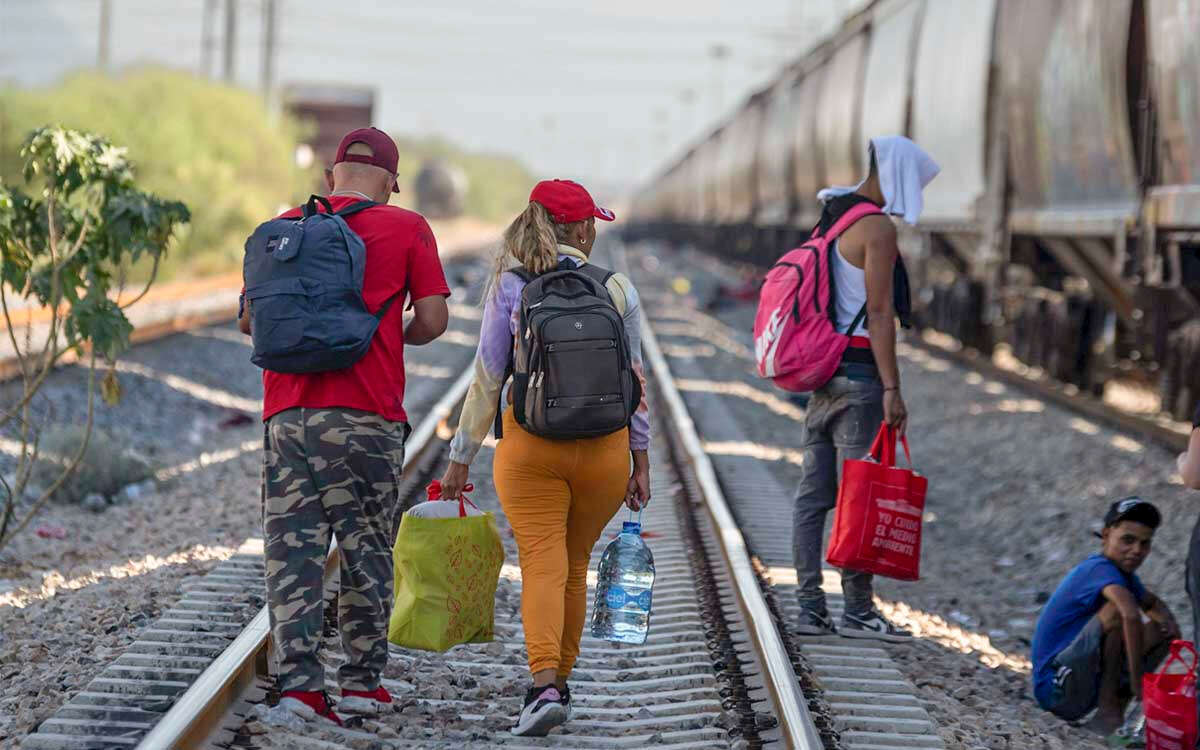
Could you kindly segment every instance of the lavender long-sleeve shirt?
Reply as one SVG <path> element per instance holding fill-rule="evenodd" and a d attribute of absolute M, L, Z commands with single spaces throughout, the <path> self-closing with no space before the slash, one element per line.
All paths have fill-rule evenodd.
<path fill-rule="evenodd" d="M 502 274 L 493 292 L 485 302 L 478 347 L 474 365 L 474 379 L 467 394 L 458 429 L 450 448 L 450 460 L 465 464 L 471 463 L 492 425 L 502 385 L 501 380 L 513 354 L 515 337 L 519 323 L 520 301 L 525 282 L 514 273 Z M 629 343 L 633 369 L 642 384 L 643 393 L 647 392 L 640 338 L 641 316 L 639 296 L 629 279 L 618 272 L 607 281 L 607 288 L 623 318 Z M 647 450 L 649 445 L 650 427 L 647 400 L 644 396 L 630 422 L 630 450 Z M 570 258 L 581 266 L 587 257 L 574 248 L 559 244 L 559 260 Z"/>

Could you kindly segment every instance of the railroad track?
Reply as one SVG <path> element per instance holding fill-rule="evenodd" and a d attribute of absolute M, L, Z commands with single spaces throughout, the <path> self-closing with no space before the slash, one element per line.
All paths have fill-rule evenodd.
<path fill-rule="evenodd" d="M 1074 386 L 1062 383 L 1040 373 L 1040 370 L 1021 365 L 1020 369 L 1002 366 L 990 358 L 943 334 L 907 336 L 904 343 L 933 355 L 951 360 L 990 378 L 1010 384 L 1049 401 L 1104 423 L 1116 429 L 1142 438 L 1174 451 L 1186 451 L 1190 433 L 1190 425 L 1173 421 L 1161 414 L 1155 416 L 1135 413 L 1123 410 L 1081 391 Z"/>
<path fill-rule="evenodd" d="M 779 608 L 763 595 L 765 581 L 755 567 L 651 332 L 647 345 L 659 403 L 653 502 L 645 518 L 658 568 L 653 626 L 645 646 L 622 646 L 587 638 L 573 682 L 576 716 L 561 732 L 538 742 L 511 737 L 506 730 L 526 679 L 517 602 L 520 583 L 511 539 L 497 613 L 497 641 L 491 645 L 458 647 L 442 657 L 395 649 L 385 681 L 403 712 L 345 729 L 307 725 L 304 737 L 256 722 L 273 689 L 266 675 L 267 615 L 263 608 L 261 543 L 251 539 L 235 557 L 185 587 L 185 596 L 87 688 L 24 740 L 24 748 L 332 747 L 485 745 L 595 747 L 760 747 L 767 742 L 807 750 L 824 747 L 797 678 L 796 654 L 780 635 Z M 403 493 L 416 495 L 443 460 L 449 422 L 470 380 L 464 371 L 410 438 Z M 336 546 L 330 551 L 327 580 L 336 596 Z M 338 662 L 336 638 L 325 642 L 329 667 Z M 496 499 L 481 492 L 475 501 L 496 510 Z M 477 474 L 484 477 L 491 451 L 483 450 Z M 489 677 L 504 689 L 480 690 Z"/>
<path fill-rule="evenodd" d="M 810 750 L 823 747 L 868 750 L 890 747 L 945 747 L 909 686 L 882 649 L 838 639 L 800 639 L 790 631 L 794 582 L 787 579 L 790 545 L 790 497 L 760 461 L 710 458 L 698 434 L 731 408 L 714 394 L 695 423 L 674 382 L 666 359 L 648 323 L 644 335 L 657 419 L 653 480 L 656 499 L 644 519 L 659 570 L 651 635 L 643 647 L 620 646 L 587 638 L 572 685 L 577 707 L 572 721 L 543 741 L 514 738 L 506 732 L 526 680 L 519 610 L 520 574 L 511 538 L 506 538 L 507 560 L 498 596 L 496 643 L 457 648 L 441 656 L 394 649 L 384 683 L 396 698 L 397 713 L 343 729 L 309 724 L 302 737 L 259 722 L 265 705 L 276 698 L 266 669 L 267 617 L 263 608 L 261 540 L 252 540 L 211 573 L 184 586 L 184 597 L 91 684 L 23 741 L 24 748 L 355 747 L 760 747 L 767 743 Z M 464 371 L 409 439 L 402 496 L 414 498 L 443 463 L 451 422 L 470 376 Z M 474 472 L 479 505 L 499 511 L 488 480 L 491 451 L 485 446 Z M 335 626 L 328 626 L 324 651 L 330 682 L 340 656 Z M 337 547 L 327 562 L 327 598 L 336 598 Z M 623 253 L 617 253 L 615 267 L 624 268 Z"/>

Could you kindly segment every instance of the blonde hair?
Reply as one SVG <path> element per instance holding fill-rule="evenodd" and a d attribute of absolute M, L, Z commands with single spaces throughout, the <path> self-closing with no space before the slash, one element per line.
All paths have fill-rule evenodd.
<path fill-rule="evenodd" d="M 557 224 L 552 221 L 548 212 L 541 204 L 531 201 L 526 208 L 504 231 L 500 248 L 496 256 L 493 271 L 484 300 L 488 299 L 496 288 L 500 277 L 505 271 L 521 265 L 533 274 L 540 274 L 554 269 L 558 262 L 557 245 L 567 239 L 574 224 Z"/>

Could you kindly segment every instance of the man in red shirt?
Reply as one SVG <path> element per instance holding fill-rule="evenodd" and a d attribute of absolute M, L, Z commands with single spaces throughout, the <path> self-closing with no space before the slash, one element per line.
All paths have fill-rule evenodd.
<path fill-rule="evenodd" d="M 390 137 L 375 128 L 351 131 L 339 144 L 327 197 L 335 212 L 365 200 L 381 204 L 344 217 L 347 224 L 365 242 L 366 254 L 363 295 L 367 308 L 376 315 L 392 297 L 365 356 L 349 368 L 308 374 L 286 374 L 264 370 L 264 449 L 263 514 L 267 593 L 273 651 L 281 701 L 266 717 L 276 723 L 294 723 L 317 716 L 341 723 L 323 690 L 326 675 L 318 657 L 324 614 L 322 572 L 331 534 L 339 540 L 341 576 L 338 619 L 346 661 L 337 671 L 342 697 L 337 709 L 344 713 L 379 713 L 392 701 L 379 681 L 387 659 L 386 635 L 393 598 L 391 553 L 394 515 L 408 427 L 404 408 L 403 346 L 428 344 L 444 332 L 448 319 L 446 299 L 449 293 L 432 231 L 421 215 L 386 203 L 396 187 L 397 148 Z M 415 315 L 405 328 L 401 317 L 407 296 Z M 239 316 L 239 329 L 250 334 L 249 309 Z M 300 209 L 292 209 L 280 218 L 300 217 Z"/>

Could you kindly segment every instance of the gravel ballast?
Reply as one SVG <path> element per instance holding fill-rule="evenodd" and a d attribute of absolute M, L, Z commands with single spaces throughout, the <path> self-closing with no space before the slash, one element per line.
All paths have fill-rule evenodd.
<path fill-rule="evenodd" d="M 1100 548 L 1092 533 L 1111 501 L 1135 493 L 1157 504 L 1165 518 L 1152 554 L 1138 573 L 1146 585 L 1166 600 L 1189 635 L 1191 615 L 1183 583 L 1189 533 L 1200 508 L 1199 497 L 1183 488 L 1175 472 L 1173 455 L 917 349 L 900 345 L 903 390 L 910 413 L 909 434 L 916 466 L 930 480 L 923 540 L 922 580 L 912 584 L 876 578 L 880 609 L 919 636 L 911 646 L 887 646 L 937 722 L 946 745 L 957 748 L 1100 748 L 1102 740 L 1041 710 L 1032 699 L 1029 644 L 1041 605 L 1072 566 Z M 756 302 L 727 293 L 743 281 L 736 270 L 710 257 L 647 243 L 628 248 L 634 280 L 684 393 L 721 392 L 736 403 L 733 412 L 748 440 L 740 444 L 708 443 L 709 452 L 756 455 L 771 463 L 781 483 L 795 488 L 799 477 L 803 410 L 753 371 L 751 330 Z"/>
<path fill-rule="evenodd" d="M 114 408 L 97 401 L 95 424 L 122 448 L 150 461 L 158 479 L 102 505 L 99 514 L 82 505 L 48 504 L 0 555 L 0 747 L 13 747 L 116 657 L 179 598 L 183 580 L 207 572 L 260 532 L 261 374 L 249 361 L 249 342 L 231 324 L 168 337 L 130 349 L 117 366 L 124 397 Z M 405 403 L 414 424 L 470 361 L 474 351 L 477 308 L 458 303 L 446 338 L 430 345 L 405 349 L 408 376 Z M 82 422 L 86 371 L 69 365 L 51 375 L 34 405 L 39 418 L 53 415 L 58 424 L 66 414 Z M 446 264 L 451 283 L 474 275 L 465 260 Z M 10 403 L 17 383 L 0 384 L 4 399 Z M 0 468 L 12 466 L 7 454 L 0 453 Z M 457 287 L 455 297 L 461 303 L 464 293 Z"/>

